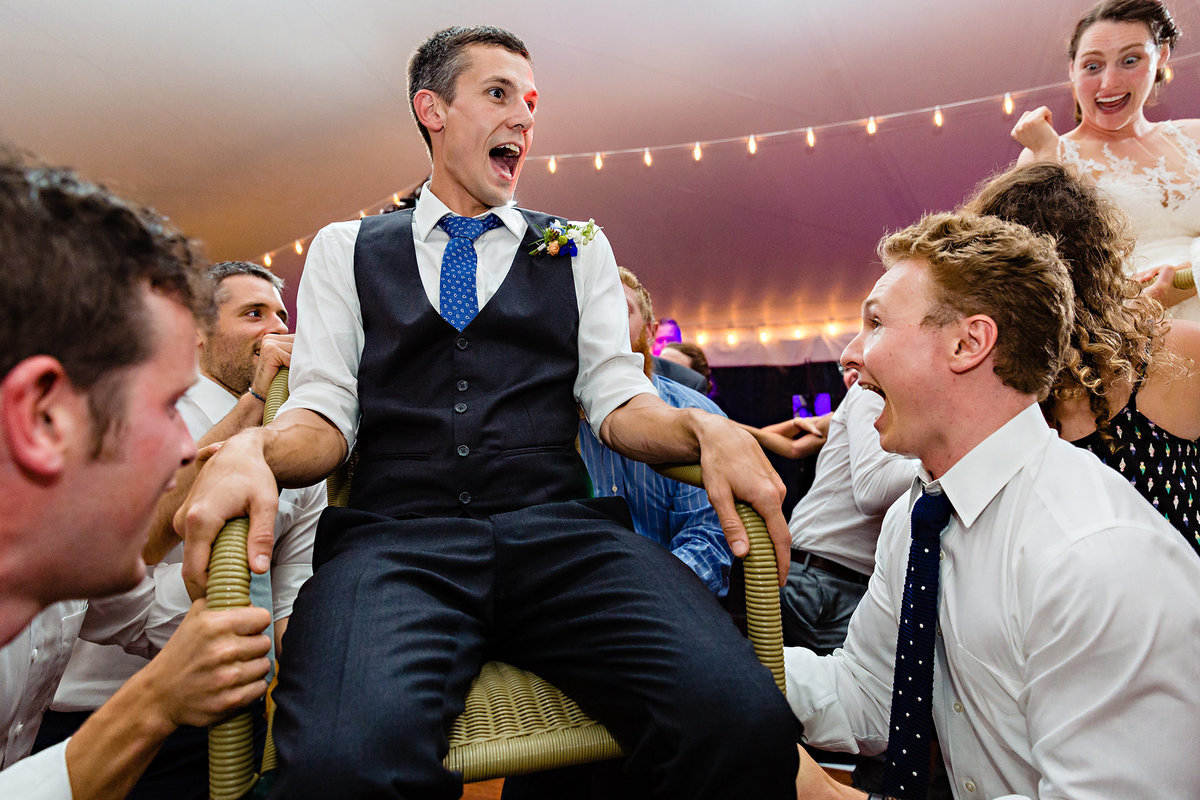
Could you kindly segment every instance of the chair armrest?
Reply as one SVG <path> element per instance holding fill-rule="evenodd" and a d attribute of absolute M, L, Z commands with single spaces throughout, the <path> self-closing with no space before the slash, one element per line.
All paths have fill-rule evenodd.
<path fill-rule="evenodd" d="M 737 500 L 736 509 L 749 537 L 749 550 L 743 561 L 748 636 L 760 661 L 771 670 L 777 687 L 786 694 L 777 564 L 774 547 L 763 519 L 749 504 Z M 685 465 L 655 465 L 654 469 L 669 478 L 703 488 L 699 464 Z"/>

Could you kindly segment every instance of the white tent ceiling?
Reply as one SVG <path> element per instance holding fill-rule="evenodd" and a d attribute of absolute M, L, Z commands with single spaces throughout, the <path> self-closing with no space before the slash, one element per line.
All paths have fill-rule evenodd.
<path fill-rule="evenodd" d="M 959 103 L 1013 93 L 1018 111 L 1046 102 L 1065 131 L 1071 111 L 1064 50 L 1067 30 L 1093 0 L 893 0 L 690 2 L 489 2 L 454 0 L 425 4 L 387 0 L 229 2 L 0 0 L 0 136 L 57 163 L 68 163 L 171 216 L 187 233 L 206 242 L 210 258 L 256 258 L 279 248 L 274 267 L 294 284 L 303 261 L 286 248 L 331 220 L 348 218 L 417 183 L 429 169 L 425 152 L 408 116 L 404 69 L 407 54 L 422 38 L 442 26 L 486 22 L 514 29 L 530 46 L 541 96 L 534 149 L 517 193 L 521 204 L 603 225 L 621 262 L 641 275 L 662 314 L 678 317 L 689 338 L 703 330 L 713 363 L 789 363 L 826 356 L 855 323 L 858 305 L 878 274 L 872 249 L 882 232 L 958 203 L 980 179 L 1010 163 L 1019 151 L 998 99 Z M 1200 114 L 1200 6 L 1198 0 L 1170 1 L 1185 34 L 1172 83 L 1152 118 Z M 745 148 L 748 134 L 816 127 L 817 145 L 810 149 L 801 134 L 761 139 L 754 157 Z M 736 139 L 705 147 L 700 162 L 692 159 L 691 142 Z M 946 125 L 936 129 L 928 112 L 904 114 L 939 105 Z M 874 138 L 860 124 L 871 114 L 880 120 Z M 596 151 L 610 153 L 601 172 L 591 164 Z M 653 149 L 653 167 L 641 162 L 645 146 Z M 551 154 L 559 155 L 556 174 L 546 168 Z"/>

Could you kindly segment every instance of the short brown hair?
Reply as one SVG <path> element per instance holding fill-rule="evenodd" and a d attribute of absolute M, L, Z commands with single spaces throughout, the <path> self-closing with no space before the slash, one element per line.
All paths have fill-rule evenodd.
<path fill-rule="evenodd" d="M 142 286 L 176 300 L 198 315 L 206 314 L 210 300 L 193 245 L 153 211 L 124 202 L 103 188 L 83 180 L 72 171 L 32 164 L 32 160 L 0 144 L 0 377 L 8 374 L 19 362 L 36 355 L 49 355 L 59 361 L 74 386 L 87 393 L 94 426 L 97 454 L 107 430 L 118 420 L 125 401 L 119 378 L 121 369 L 141 363 L 152 355 L 156 336 L 149 327 Z"/>
<path fill-rule="evenodd" d="M 992 215 L 1027 226 L 1036 233 L 1055 236 L 1058 251 L 1069 272 L 1074 288 L 1074 323 L 1064 364 L 1050 392 L 1053 399 L 1068 400 L 1086 396 L 1102 438 L 1106 438 L 1110 411 L 1105 387 L 1120 379 L 1133 383 L 1161 353 L 1155 343 L 1155 335 L 1166 328 L 1162 306 L 1142 293 L 1140 284 L 1125 275 L 1124 267 L 1134 247 L 1124 216 L 1100 191 L 1057 162 L 1038 162 L 1003 173 L 982 186 L 967 206 L 972 212 Z M 1056 423 L 1052 401 L 1044 409 L 1050 421 Z"/>
<path fill-rule="evenodd" d="M 473 45 L 480 45 L 500 47 L 531 61 L 529 53 L 522 40 L 509 31 L 491 26 L 453 27 L 439 31 L 428 38 L 413 52 L 408 61 L 408 93 L 411 112 L 431 155 L 432 150 L 430 133 L 417 116 L 414 102 L 415 94 L 426 89 L 437 95 L 449 105 L 455 98 L 457 78 L 470 64 L 466 49 Z"/>
<path fill-rule="evenodd" d="M 1023 393 L 1036 395 L 1040 401 L 1047 395 L 1067 349 L 1073 316 L 1073 295 L 1068 272 L 1057 255 L 1052 237 L 1035 235 L 1025 227 L 993 217 L 970 214 L 941 213 L 928 215 L 908 228 L 885 237 L 877 247 L 887 269 L 901 260 L 914 259 L 927 265 L 936 290 L 933 305 L 922 324 L 941 326 L 978 313 L 989 317 L 998 325 L 994 370 L 1003 383 Z"/>
<path fill-rule="evenodd" d="M 631 271 L 624 267 L 618 267 L 618 272 L 621 282 L 626 286 L 633 290 L 638 299 L 639 312 L 645 325 L 651 327 L 653 326 L 654 318 L 651 298 L 648 292 L 635 274 Z"/>

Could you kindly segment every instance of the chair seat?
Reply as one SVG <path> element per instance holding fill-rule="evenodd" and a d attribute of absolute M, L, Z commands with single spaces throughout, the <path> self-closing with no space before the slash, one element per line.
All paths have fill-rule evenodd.
<path fill-rule="evenodd" d="M 622 748 L 603 725 L 587 716 L 576 703 L 552 685 L 536 675 L 501 662 L 487 662 L 471 685 L 463 712 L 455 722 L 449 737 L 450 750 L 443 763 L 448 769 L 462 773 L 464 782 L 479 781 L 610 759 L 622 755 Z"/>

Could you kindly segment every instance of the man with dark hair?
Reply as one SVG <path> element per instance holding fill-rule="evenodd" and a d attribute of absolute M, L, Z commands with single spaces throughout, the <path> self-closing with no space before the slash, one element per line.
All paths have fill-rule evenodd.
<path fill-rule="evenodd" d="M 201 324 L 198 339 L 200 378 L 177 403 L 177 409 L 201 447 L 262 423 L 264 397 L 278 369 L 289 365 L 293 336 L 287 332 L 287 314 L 281 294 L 284 282 L 261 265 L 248 262 L 219 262 L 206 270 L 213 288 L 215 314 Z M 271 611 L 277 648 L 300 586 L 312 574 L 311 559 L 317 521 L 326 501 L 324 483 L 300 489 L 284 489 L 275 521 L 276 543 L 269 575 L 253 575 L 250 590 L 252 604 Z M 147 665 L 147 658 L 116 646 L 78 641 L 38 736 L 35 751 L 69 736 L 131 677 Z M 203 800 L 209 796 L 207 730 L 185 726 L 170 736 L 129 797 L 150 800 L 162 797 Z M 191 605 L 178 570 L 183 554 L 170 522 L 196 475 L 191 464 L 176 473 L 175 487 L 161 496 L 154 519 L 164 527 L 145 549 L 155 585 L 154 618 L 174 619 Z"/>
<path fill-rule="evenodd" d="M 146 592 L 141 554 L 149 515 L 178 468 L 191 462 L 197 451 L 173 406 L 195 377 L 193 308 L 201 304 L 189 244 L 152 213 L 131 206 L 66 171 L 25 165 L 15 156 L 0 151 L 0 457 L 0 645 L 0 767 L 0 797 L 75 798 L 123 797 L 167 735 L 181 724 L 206 725 L 263 693 L 268 639 L 260 635 L 268 616 L 258 608 L 212 613 L 198 600 L 162 652 L 67 742 L 24 761 L 75 636 L 81 634 L 151 649 L 163 643 L 145 630 L 152 591 Z M 72 598 L 109 595 L 133 588 L 133 593 L 89 606 Z"/>
<path fill-rule="evenodd" d="M 249 511 L 252 564 L 267 557 L 276 484 L 305 484 L 324 477 L 358 445 L 350 508 L 326 510 L 318 534 L 314 576 L 301 591 L 287 634 L 288 667 L 280 673 L 276 738 L 281 764 L 279 797 L 456 797 L 461 781 L 442 767 L 449 727 L 461 711 L 468 686 L 486 657 L 508 661 L 553 681 L 601 719 L 628 748 L 627 774 L 640 789 L 665 797 L 793 796 L 794 723 L 778 690 L 710 592 L 670 552 L 630 530 L 627 507 L 618 498 L 587 499 L 586 473 L 574 447 L 579 401 L 600 440 L 625 456 L 662 463 L 702 459 L 708 489 L 736 555 L 747 549 L 731 498 L 737 494 L 762 510 L 785 570 L 789 539 L 780 506 L 784 488 L 751 438 L 723 417 L 663 404 L 628 345 L 623 298 L 611 249 L 602 233 L 510 205 L 531 140 L 538 97 L 527 52 L 516 36 L 493 28 L 456 28 L 437 33 L 415 51 L 409 68 L 412 111 L 429 142 L 433 169 L 415 209 L 328 226 L 313 239 L 300 288 L 291 399 L 272 425 L 237 435 L 205 465 L 177 519 L 185 528 L 185 569 L 201 581 L 210 541 L 223 520 Z M 556 255 L 538 245 L 556 222 L 574 242 Z"/>
<path fill-rule="evenodd" d="M 992 217 L 938 213 L 884 240 L 879 249 L 887 270 L 863 305 L 863 329 L 842 355 L 843 365 L 860 370 L 860 385 L 885 400 L 876 425 L 883 448 L 920 459 L 917 481 L 886 514 L 869 589 L 850 622 L 846 646 L 823 658 L 804 648 L 785 649 L 789 702 L 804 726 L 806 742 L 826 749 L 888 753 L 883 779 L 887 796 L 924 799 L 935 732 L 957 797 L 1182 797 L 1194 795 L 1200 775 L 1192 750 L 1200 735 L 1200 718 L 1180 710 L 1200 707 L 1200 684 L 1193 678 L 1200 649 L 1200 565 L 1180 537 L 1122 476 L 1056 435 L 1038 408 L 1055 378 L 1072 329 L 1073 299 L 1070 279 L 1049 238 Z M 859 791 L 836 784 L 803 754 L 798 791 L 803 798 L 864 797 Z"/>

